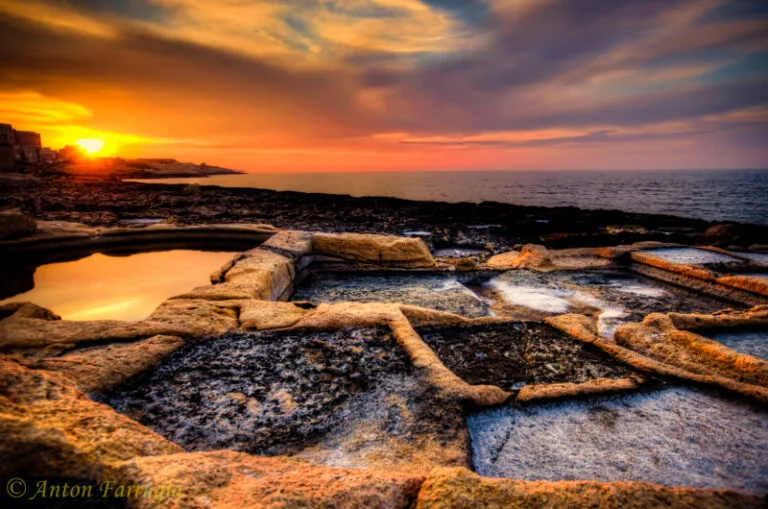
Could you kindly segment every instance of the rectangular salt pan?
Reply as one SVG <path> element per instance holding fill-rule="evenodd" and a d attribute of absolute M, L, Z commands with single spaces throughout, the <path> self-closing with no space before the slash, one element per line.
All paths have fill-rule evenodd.
<path fill-rule="evenodd" d="M 768 492 L 768 411 L 754 403 L 687 388 L 671 388 L 658 391 L 618 397 L 604 397 L 537 405 L 530 407 L 493 409 L 474 414 L 468 420 L 472 442 L 473 461 L 478 473 L 485 476 L 530 480 L 552 480 L 645 481 L 664 485 L 733 490 L 763 495 Z"/>
<path fill-rule="evenodd" d="M 742 262 L 740 259 L 721 253 L 695 248 L 682 247 L 678 248 L 663 248 L 650 250 L 641 252 L 652 255 L 670 262 L 683 265 L 699 265 L 715 263 Z"/>

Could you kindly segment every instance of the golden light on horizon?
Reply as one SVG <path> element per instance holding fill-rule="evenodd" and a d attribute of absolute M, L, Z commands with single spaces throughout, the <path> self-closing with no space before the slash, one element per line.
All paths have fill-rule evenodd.
<path fill-rule="evenodd" d="M 103 148 L 105 143 L 103 140 L 92 138 L 84 138 L 76 141 L 76 144 L 83 149 L 89 154 L 96 154 L 100 152 Z"/>

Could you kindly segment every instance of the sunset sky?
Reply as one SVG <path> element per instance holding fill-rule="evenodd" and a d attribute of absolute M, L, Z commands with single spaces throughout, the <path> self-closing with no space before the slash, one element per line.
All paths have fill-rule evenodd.
<path fill-rule="evenodd" d="M 0 0 L 0 122 L 43 133 L 43 143 L 57 148 L 81 138 L 104 139 L 107 153 L 129 156 L 170 157 L 252 171 L 725 168 L 768 167 L 768 2 L 745 0 L 139 0 Z"/>

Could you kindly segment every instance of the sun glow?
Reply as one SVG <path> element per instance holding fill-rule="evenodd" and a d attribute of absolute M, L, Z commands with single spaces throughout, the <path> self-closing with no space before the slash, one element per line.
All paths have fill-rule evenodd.
<path fill-rule="evenodd" d="M 88 154 L 95 154 L 101 151 L 105 144 L 103 140 L 96 139 L 92 138 L 86 138 L 77 140 L 76 144 L 85 150 Z"/>

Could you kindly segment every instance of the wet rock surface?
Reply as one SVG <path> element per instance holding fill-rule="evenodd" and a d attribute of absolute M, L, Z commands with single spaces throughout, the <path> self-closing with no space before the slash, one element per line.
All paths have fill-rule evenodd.
<path fill-rule="evenodd" d="M 491 302 L 491 309 L 500 315 L 521 319 L 538 319 L 559 314 L 575 312 L 598 317 L 598 326 L 602 335 L 610 338 L 617 327 L 624 323 L 640 321 L 649 313 L 674 311 L 682 313 L 699 312 L 711 312 L 737 306 L 730 302 L 701 294 L 683 288 L 640 276 L 628 270 L 609 268 L 580 271 L 558 271 L 545 274 L 526 270 L 512 270 L 490 280 L 482 287 L 471 287 Z"/>
<path fill-rule="evenodd" d="M 633 374 L 634 370 L 615 360 L 595 347 L 578 342 L 547 325 L 538 323 L 515 323 L 517 324 L 459 328 L 425 329 L 418 330 L 423 340 L 431 347 L 446 366 L 469 384 L 492 384 L 507 390 L 515 389 L 527 384 L 557 383 L 568 382 L 580 383 L 600 378 L 622 378 Z"/>
<path fill-rule="evenodd" d="M 118 410 L 190 450 L 230 449 L 252 453 L 273 455 L 293 453 L 314 442 L 352 416 L 350 407 L 357 396 L 410 377 L 410 365 L 404 352 L 398 347 L 385 329 L 372 328 L 322 332 L 298 331 L 267 333 L 229 334 L 217 339 L 195 343 L 174 353 L 155 370 L 100 398 Z"/>
<path fill-rule="evenodd" d="M 698 330 L 696 333 L 703 336 L 718 342 L 729 348 L 733 349 L 739 352 L 755 356 L 768 361 L 768 327 L 763 328 L 749 328 L 718 330 Z"/>
<path fill-rule="evenodd" d="M 462 284 L 453 276 L 448 274 L 391 272 L 382 273 L 340 272 L 338 273 L 320 273 L 311 275 L 302 282 L 294 294 L 293 300 L 317 302 L 342 302 L 346 301 L 365 302 L 385 302 L 415 305 L 450 312 L 469 317 L 479 317 L 489 315 L 488 307 L 468 288 Z"/>
<path fill-rule="evenodd" d="M 694 219 L 603 210 L 588 211 L 570 207 L 551 208 L 518 206 L 491 202 L 458 204 L 410 201 L 391 198 L 355 198 L 346 196 L 200 186 L 193 193 L 184 185 L 151 185 L 135 183 L 81 182 L 75 179 L 47 177 L 41 180 L 40 185 L 26 188 L 6 188 L 0 195 L 0 206 L 17 207 L 38 219 L 75 221 L 96 225 L 111 224 L 120 219 L 143 218 L 165 218 L 179 223 L 268 222 L 282 228 L 316 231 L 376 232 L 402 235 L 406 232 L 424 232 L 420 236 L 436 248 L 464 245 L 484 246 L 489 242 L 496 245 L 495 252 L 501 252 L 518 243 L 540 243 L 550 247 L 599 246 L 625 244 L 646 240 L 692 244 L 702 241 L 702 235 L 713 223 Z M 763 243 L 768 236 L 768 226 L 740 225 L 740 235 L 727 243 L 747 246 Z M 616 228 L 616 225 L 634 225 L 634 228 Z"/>
<path fill-rule="evenodd" d="M 525 480 L 568 480 L 591 479 L 602 481 L 627 481 L 640 480 L 666 485 L 735 490 L 764 496 L 768 490 L 768 410 L 763 406 L 714 391 L 681 387 L 674 387 L 622 396 L 602 397 L 535 405 L 517 408 L 508 407 L 480 412 L 469 417 L 474 463 L 479 474 L 491 477 L 507 477 Z"/>

